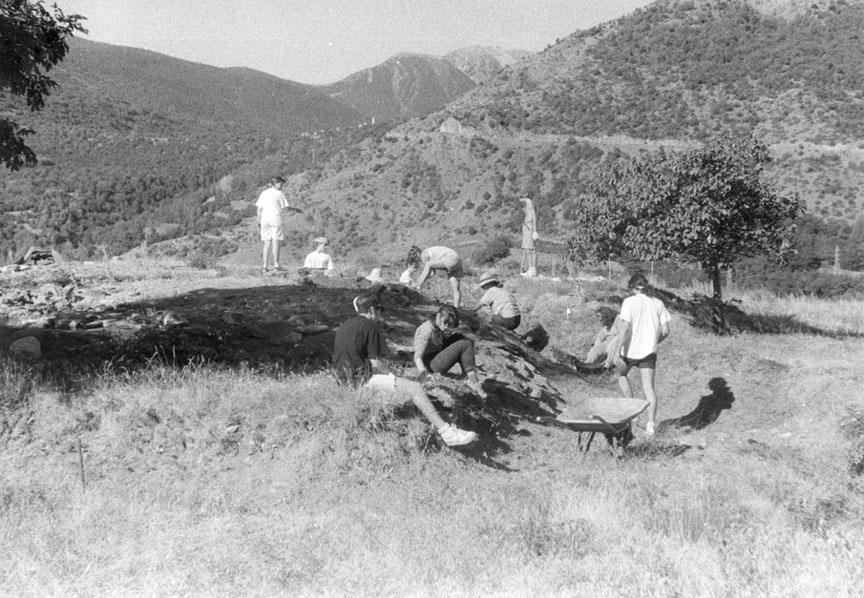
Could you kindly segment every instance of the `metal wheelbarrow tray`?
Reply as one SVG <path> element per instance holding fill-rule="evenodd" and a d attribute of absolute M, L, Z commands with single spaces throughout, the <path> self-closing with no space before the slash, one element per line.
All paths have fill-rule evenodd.
<path fill-rule="evenodd" d="M 639 399 L 621 398 L 588 398 L 580 400 L 564 409 L 554 420 L 579 433 L 579 449 L 587 451 L 596 433 L 603 433 L 614 449 L 619 452 L 632 436 L 630 429 L 632 420 L 644 411 L 648 406 L 648 401 Z M 588 433 L 588 439 L 583 448 L 581 433 Z"/>

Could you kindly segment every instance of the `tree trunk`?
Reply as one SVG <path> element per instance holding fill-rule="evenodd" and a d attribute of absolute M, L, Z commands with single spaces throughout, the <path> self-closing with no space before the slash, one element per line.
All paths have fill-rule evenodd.
<path fill-rule="evenodd" d="M 726 330 L 725 313 L 724 315 L 722 296 L 721 274 L 719 266 L 713 266 L 710 272 L 711 279 L 713 287 L 712 310 L 712 323 L 714 330 L 717 334 L 724 334 Z"/>

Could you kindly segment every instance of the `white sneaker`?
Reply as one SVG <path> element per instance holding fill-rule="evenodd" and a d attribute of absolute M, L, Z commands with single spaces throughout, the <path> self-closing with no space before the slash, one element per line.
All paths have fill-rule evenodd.
<path fill-rule="evenodd" d="M 439 434 L 446 445 L 450 447 L 467 445 L 477 440 L 477 435 L 475 432 L 462 430 L 452 424 L 448 424 L 438 430 Z"/>

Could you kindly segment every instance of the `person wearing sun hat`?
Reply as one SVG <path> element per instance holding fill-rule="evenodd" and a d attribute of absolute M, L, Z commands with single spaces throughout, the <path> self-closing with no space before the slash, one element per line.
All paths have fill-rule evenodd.
<path fill-rule="evenodd" d="M 487 270 L 480 278 L 478 285 L 485 292 L 473 310 L 487 315 L 490 322 L 509 330 L 515 330 L 521 323 L 521 311 L 513 294 L 505 290 L 496 272 Z"/>
<path fill-rule="evenodd" d="M 326 251 L 330 244 L 327 238 L 322 236 L 315 239 L 316 249 L 307 255 L 304 262 L 303 268 L 313 273 L 322 273 L 329 274 L 334 270 L 334 266 L 332 258 Z"/>

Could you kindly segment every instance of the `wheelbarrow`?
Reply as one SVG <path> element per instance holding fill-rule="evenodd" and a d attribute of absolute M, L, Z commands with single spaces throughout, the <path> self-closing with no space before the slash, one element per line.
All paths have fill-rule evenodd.
<path fill-rule="evenodd" d="M 587 452 L 596 434 L 603 433 L 615 453 L 621 457 L 623 448 L 632 437 L 631 422 L 650 405 L 646 400 L 626 398 L 586 398 L 568 406 L 554 418 L 543 418 L 544 420 L 561 424 L 578 433 L 578 450 Z M 583 433 L 587 434 L 587 440 L 583 443 Z"/>

